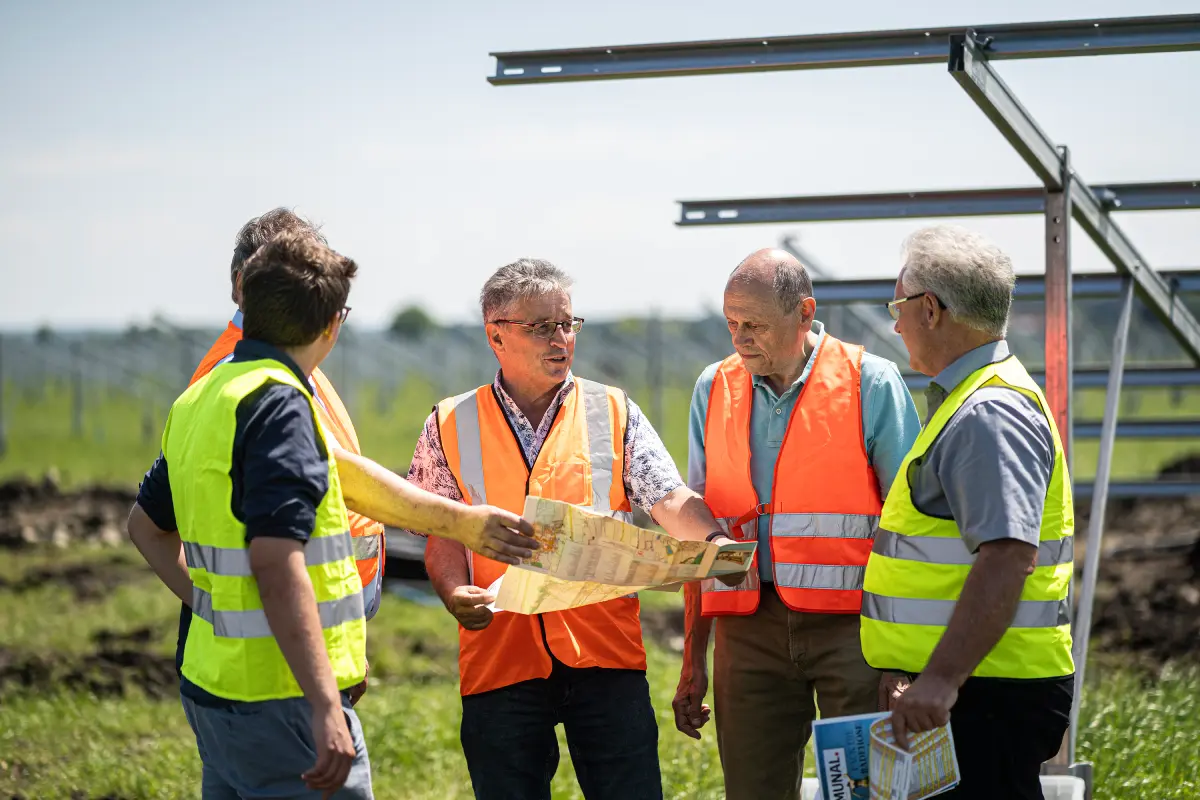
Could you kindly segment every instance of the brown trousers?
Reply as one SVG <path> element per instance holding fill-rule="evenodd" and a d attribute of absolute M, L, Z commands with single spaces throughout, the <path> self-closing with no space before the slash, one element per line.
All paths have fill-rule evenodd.
<path fill-rule="evenodd" d="M 772 585 L 764 585 L 758 612 L 748 616 L 717 617 L 714 659 L 714 713 L 727 800 L 800 800 L 804 755 L 818 707 L 822 718 L 876 712 L 881 673 L 867 665 L 861 651 L 858 614 L 820 614 L 796 612 L 786 608 Z"/>

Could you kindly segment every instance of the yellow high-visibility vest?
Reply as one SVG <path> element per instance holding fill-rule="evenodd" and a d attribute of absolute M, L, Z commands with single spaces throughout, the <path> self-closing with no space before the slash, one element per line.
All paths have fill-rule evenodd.
<path fill-rule="evenodd" d="M 866 660 L 872 667 L 918 673 L 924 670 L 932 653 L 944 633 L 975 558 L 964 543 L 955 520 L 924 515 L 914 504 L 907 476 L 912 465 L 925 457 L 948 422 L 974 391 L 987 386 L 1001 386 L 1013 389 L 1035 401 L 1051 428 L 1054 446 L 1054 462 L 1042 515 L 1036 567 L 1025 583 L 1014 619 L 1000 640 L 971 674 L 978 677 L 1043 678 L 1066 676 L 1074 672 L 1068 589 L 1073 570 L 1073 498 L 1061 439 L 1043 393 L 1014 356 L 977 370 L 952 390 L 930 420 L 900 467 L 884 505 L 877 534 L 865 573 L 860 643 Z"/>
<path fill-rule="evenodd" d="M 245 526 L 232 511 L 232 459 L 237 409 L 242 400 L 268 382 L 291 384 L 308 396 L 316 421 L 318 413 L 310 393 L 288 367 L 279 361 L 267 359 L 222 364 L 192 385 L 172 405 L 161 445 L 167 464 L 177 523 L 193 585 L 192 618 L 184 653 L 183 676 L 212 695 L 239 701 L 259 701 L 303 696 L 272 632 L 251 570 Z M 304 549 L 307 569 L 313 585 L 328 655 L 339 689 L 349 688 L 365 678 L 365 625 L 362 586 L 356 566 L 335 459 L 329 458 L 329 486 L 317 509 L 315 529 Z M 328 453 L 328 443 L 321 425 L 314 423 L 314 431 Z"/>

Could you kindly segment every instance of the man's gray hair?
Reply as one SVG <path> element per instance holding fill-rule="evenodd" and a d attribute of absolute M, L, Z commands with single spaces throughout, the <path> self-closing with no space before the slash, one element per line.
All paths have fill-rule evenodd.
<path fill-rule="evenodd" d="M 813 296 L 813 286 L 811 278 L 807 270 L 800 261 L 787 253 L 775 250 L 759 250 L 742 260 L 730 275 L 729 285 L 763 285 L 762 267 L 768 265 L 773 268 L 771 283 L 772 294 L 780 310 L 787 314 L 793 313 L 803 300 Z"/>
<path fill-rule="evenodd" d="M 573 283 L 568 275 L 550 262 L 538 259 L 522 258 L 496 270 L 485 283 L 480 294 L 480 304 L 484 322 L 491 322 L 504 316 L 512 306 L 524 300 L 558 292 L 568 293 Z"/>
<path fill-rule="evenodd" d="M 929 292 L 937 297 L 955 320 L 971 328 L 1002 338 L 1006 333 L 1015 280 L 1011 259 L 992 242 L 979 234 L 955 225 L 936 225 L 920 229 L 908 236 L 903 244 L 904 266 L 902 286 L 906 295 Z"/>
<path fill-rule="evenodd" d="M 776 302 L 784 312 L 789 314 L 796 310 L 803 300 L 813 296 L 813 287 L 811 278 L 806 268 L 800 262 L 789 260 L 777 262 L 773 283 L 773 289 Z"/>

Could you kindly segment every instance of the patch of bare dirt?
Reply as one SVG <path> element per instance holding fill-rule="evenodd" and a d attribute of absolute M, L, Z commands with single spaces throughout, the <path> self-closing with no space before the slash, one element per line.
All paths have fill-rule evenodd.
<path fill-rule="evenodd" d="M 50 544 L 62 547 L 81 542 L 96 542 L 114 545 L 124 540 L 123 523 L 135 498 L 133 492 L 101 487 L 90 487 L 74 492 L 63 492 L 53 479 L 47 478 L 37 482 L 21 478 L 0 484 L 0 549 L 25 547 L 40 544 Z"/>
<path fill-rule="evenodd" d="M 95 651 L 83 655 L 59 653 L 41 654 L 0 646 L 0 699 L 11 693 L 39 693 L 61 688 L 85 691 L 99 697 L 122 697 L 135 685 L 150 696 L 159 699 L 171 698 L 178 691 L 178 680 L 173 657 L 151 652 L 150 647 L 157 636 L 152 629 L 143 627 L 127 632 L 101 631 L 94 636 Z"/>
<path fill-rule="evenodd" d="M 642 608 L 640 614 L 643 636 L 645 640 L 654 642 L 666 649 L 679 653 L 683 652 L 684 642 L 684 621 L 682 609 Z"/>
<path fill-rule="evenodd" d="M 146 576 L 145 569 L 138 567 L 119 557 L 91 562 L 55 565 L 27 570 L 20 579 L 10 580 L 0 577 L 0 591 L 9 591 L 20 594 L 49 585 L 61 585 L 70 590 L 75 600 L 81 602 L 101 600 L 109 596 L 116 587 L 133 579 Z"/>

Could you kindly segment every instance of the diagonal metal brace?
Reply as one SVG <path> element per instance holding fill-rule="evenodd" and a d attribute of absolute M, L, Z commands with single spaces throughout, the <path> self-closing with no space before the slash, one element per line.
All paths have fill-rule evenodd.
<path fill-rule="evenodd" d="M 950 37 L 949 72 L 1033 170 L 1048 190 L 1061 190 L 1063 186 L 1063 167 L 1061 155 L 1052 142 L 999 76 L 975 42 L 973 32 Z M 1076 172 L 1072 171 L 1068 187 L 1073 217 L 1120 273 L 1132 278 L 1141 297 L 1170 330 L 1191 358 L 1200 364 L 1200 325 L 1174 289 L 1152 269 L 1110 215 L 1106 206 Z"/>

